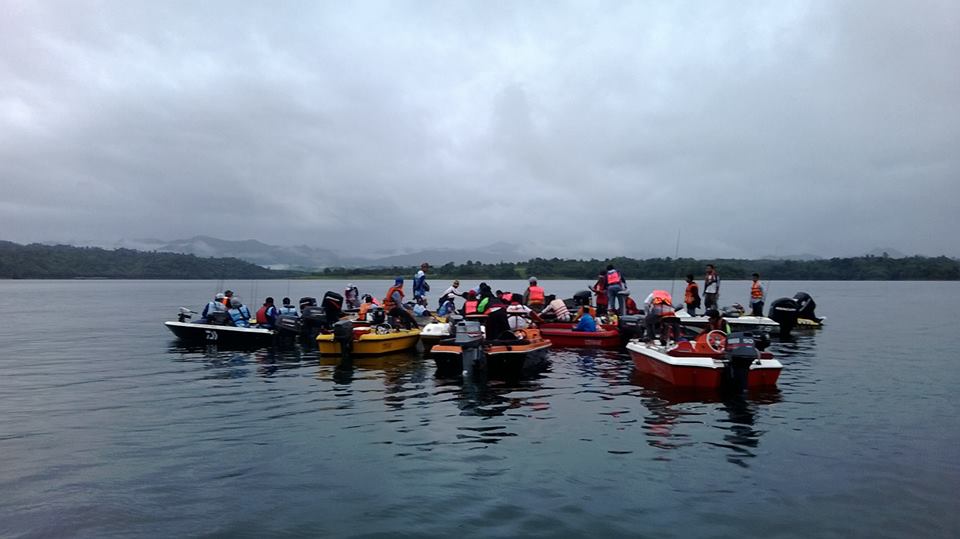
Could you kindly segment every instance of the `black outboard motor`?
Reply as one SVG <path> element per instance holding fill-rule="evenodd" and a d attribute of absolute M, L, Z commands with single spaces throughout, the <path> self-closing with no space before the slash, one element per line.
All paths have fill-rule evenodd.
<path fill-rule="evenodd" d="M 192 314 L 196 313 L 185 307 L 180 307 L 178 313 L 178 321 L 182 323 L 192 318 Z"/>
<path fill-rule="evenodd" d="M 750 367 L 760 356 L 753 334 L 749 332 L 734 332 L 727 336 L 724 352 L 724 357 L 726 364 L 722 381 L 723 389 L 738 395 L 748 389 L 748 383 Z"/>
<path fill-rule="evenodd" d="M 630 340 L 643 338 L 645 331 L 645 319 L 644 315 L 624 315 L 619 317 L 618 322 L 618 327 L 622 343 L 626 343 Z"/>
<path fill-rule="evenodd" d="M 371 325 L 380 325 L 385 323 L 386 319 L 386 314 L 383 308 L 376 306 L 367 310 L 366 316 Z"/>
<path fill-rule="evenodd" d="M 301 308 L 300 327 L 300 334 L 303 339 L 312 340 L 323 330 L 329 328 L 329 320 L 324 309 L 318 306 L 308 304 L 308 306 Z"/>
<path fill-rule="evenodd" d="M 815 313 L 816 303 L 808 293 L 804 292 L 798 292 L 793 299 L 798 303 L 799 318 L 809 319 L 818 322 L 822 319 L 817 317 Z"/>
<path fill-rule="evenodd" d="M 353 325 L 351 321 L 347 320 L 341 320 L 333 324 L 333 340 L 341 345 L 341 355 L 342 359 L 348 359 L 352 350 L 353 336 Z"/>
<path fill-rule="evenodd" d="M 292 338 L 301 333 L 302 325 L 300 318 L 295 315 L 284 314 L 277 317 L 276 325 L 276 329 L 280 335 Z"/>
<path fill-rule="evenodd" d="M 343 316 L 343 296 L 337 292 L 327 291 L 323 297 L 321 304 L 326 313 L 328 320 L 337 320 Z"/>
<path fill-rule="evenodd" d="M 574 302 L 574 306 L 578 307 L 590 305 L 592 297 L 592 292 L 588 290 L 584 290 L 578 292 L 574 294 L 573 298 Z"/>
<path fill-rule="evenodd" d="M 781 336 L 788 336 L 797 324 L 797 320 L 799 316 L 799 306 L 795 300 L 791 298 L 779 298 L 771 303 L 769 310 L 769 317 L 780 325 L 779 331 Z"/>

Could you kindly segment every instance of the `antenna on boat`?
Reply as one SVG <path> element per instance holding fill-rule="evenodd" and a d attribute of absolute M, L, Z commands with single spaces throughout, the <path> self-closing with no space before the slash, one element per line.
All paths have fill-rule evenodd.
<path fill-rule="evenodd" d="M 674 269 L 672 273 L 671 287 L 670 292 L 671 299 L 673 298 L 675 281 L 676 279 L 676 272 L 678 261 L 678 257 L 680 241 L 680 228 L 678 227 L 677 237 L 675 250 L 674 263 Z"/>

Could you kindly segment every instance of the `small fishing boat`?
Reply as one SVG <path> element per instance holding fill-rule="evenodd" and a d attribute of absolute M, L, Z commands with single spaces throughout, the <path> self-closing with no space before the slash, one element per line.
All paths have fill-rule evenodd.
<path fill-rule="evenodd" d="M 684 340 L 663 345 L 638 341 L 628 343 L 627 348 L 638 371 L 652 375 L 676 386 L 705 389 L 775 387 L 783 365 L 769 353 L 757 349 L 758 344 L 751 333 L 733 333 L 728 336 L 722 332 L 715 330 L 699 336 L 694 340 Z"/>
<path fill-rule="evenodd" d="M 334 324 L 333 332 L 323 332 L 316 337 L 320 355 L 344 355 L 371 356 L 387 354 L 414 349 L 420 337 L 420 329 L 403 329 L 393 328 L 386 324 L 354 327 L 350 321 L 341 321 Z"/>
<path fill-rule="evenodd" d="M 442 340 L 432 347 L 430 354 L 436 362 L 438 370 L 449 372 L 458 371 L 467 376 L 477 373 L 482 373 L 492 377 L 515 378 L 541 369 L 547 365 L 547 352 L 551 345 L 550 341 L 543 338 L 539 331 L 534 328 L 519 329 L 509 334 L 510 338 L 505 334 L 496 340 L 485 340 L 483 331 L 479 323 L 474 321 L 464 321 L 456 324 L 453 338 Z"/>
<path fill-rule="evenodd" d="M 591 348 L 614 349 L 621 347 L 620 331 L 617 326 L 608 324 L 598 325 L 598 331 L 594 332 L 574 331 L 575 323 L 563 322 L 548 322 L 537 325 L 543 338 L 549 339 L 554 347 L 571 348 Z"/>
<path fill-rule="evenodd" d="M 552 345 L 551 341 L 543 338 L 538 328 L 526 328 L 514 331 L 515 339 L 509 339 L 487 340 L 484 347 L 487 372 L 491 375 L 501 375 L 508 378 L 515 378 L 527 373 L 532 373 L 542 369 L 547 365 L 547 352 Z"/>
<path fill-rule="evenodd" d="M 188 322 L 194 312 L 185 308 L 181 308 L 177 321 L 168 321 L 163 324 L 182 342 L 189 345 L 215 345 L 221 348 L 227 348 L 250 349 L 273 345 L 275 341 L 276 331 L 255 327 L 239 327 L 228 325 L 226 313 L 213 313 L 208 323 L 194 322 Z"/>

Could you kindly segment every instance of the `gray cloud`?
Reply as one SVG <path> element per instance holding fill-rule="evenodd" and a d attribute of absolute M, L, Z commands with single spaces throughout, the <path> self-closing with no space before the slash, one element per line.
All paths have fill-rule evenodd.
<path fill-rule="evenodd" d="M 354 5 L 139 2 L 17 2 L 5 4 L 0 27 L 0 237 L 17 241 L 184 237 L 202 233 L 226 238 L 359 249 L 477 245 L 499 240 L 528 244 L 532 255 L 673 255 L 678 231 L 683 256 L 744 256 L 811 252 L 833 257 L 889 246 L 907 253 L 960 255 L 956 230 L 960 187 L 960 8 L 950 1 L 928 2 L 626 3 L 361 2 Z"/>

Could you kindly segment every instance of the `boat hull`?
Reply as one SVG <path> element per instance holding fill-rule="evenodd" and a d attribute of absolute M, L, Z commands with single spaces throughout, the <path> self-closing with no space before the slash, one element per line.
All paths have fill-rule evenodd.
<path fill-rule="evenodd" d="M 273 345 L 276 340 L 276 331 L 259 328 L 250 328 L 183 322 L 168 321 L 164 324 L 173 334 L 185 344 L 198 345 L 213 345 L 223 348 L 256 348 Z"/>
<path fill-rule="evenodd" d="M 781 328 L 779 323 L 767 317 L 747 316 L 741 316 L 739 317 L 724 317 L 724 321 L 735 331 L 777 331 Z M 683 312 L 678 312 L 677 315 L 680 324 L 693 327 L 702 328 L 709 325 L 709 318 L 705 316 L 690 316 Z"/>
<path fill-rule="evenodd" d="M 614 326 L 598 326 L 599 331 L 593 332 L 573 331 L 574 323 L 545 323 L 538 326 L 543 337 L 551 341 L 553 347 L 562 348 L 588 348 L 615 349 L 621 347 L 620 331 Z"/>
<path fill-rule="evenodd" d="M 414 349 L 420 337 L 420 332 L 417 328 L 410 330 L 400 330 L 384 334 L 378 334 L 374 332 L 368 332 L 355 336 L 350 354 L 354 356 L 374 356 L 394 353 Z M 316 337 L 320 354 L 325 356 L 342 355 L 342 348 L 340 343 L 335 341 L 333 334 L 321 334 Z"/>
<path fill-rule="evenodd" d="M 637 371 L 651 375 L 679 387 L 707 389 L 718 389 L 722 386 L 725 370 L 722 354 L 706 355 L 687 355 L 673 356 L 668 353 L 668 348 L 636 342 L 630 342 L 627 347 Z M 748 388 L 775 387 L 783 366 L 778 361 L 770 357 L 753 361 L 748 372 L 747 384 Z"/>

